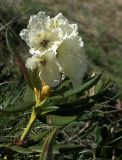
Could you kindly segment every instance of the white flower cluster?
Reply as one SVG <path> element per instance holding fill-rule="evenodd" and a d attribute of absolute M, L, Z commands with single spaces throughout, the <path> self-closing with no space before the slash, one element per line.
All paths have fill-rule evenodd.
<path fill-rule="evenodd" d="M 30 48 L 30 52 L 32 55 L 32 57 L 27 59 L 26 66 L 32 70 L 33 71 L 38 66 L 40 79 L 45 81 L 49 86 L 54 87 L 60 83 L 61 81 L 62 75 L 66 76 L 71 79 L 72 82 L 74 87 L 78 87 L 81 83 L 81 81 L 87 68 L 87 64 L 86 55 L 84 54 L 83 47 L 83 42 L 81 38 L 78 34 L 78 29 L 77 24 L 70 24 L 68 20 L 60 13 L 55 17 L 53 18 L 48 17 L 50 16 L 46 16 L 44 12 L 40 12 L 36 15 L 34 15 L 30 17 L 29 22 L 27 29 L 23 29 L 20 34 L 21 38 L 26 41 L 27 44 Z"/>

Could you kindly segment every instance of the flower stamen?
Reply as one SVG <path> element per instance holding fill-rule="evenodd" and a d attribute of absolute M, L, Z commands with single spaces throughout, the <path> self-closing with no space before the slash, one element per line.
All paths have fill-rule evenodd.
<path fill-rule="evenodd" d="M 46 48 L 49 42 L 49 40 L 42 40 L 44 41 L 40 42 L 40 45 L 44 47 L 45 48 Z"/>
<path fill-rule="evenodd" d="M 44 65 L 46 64 L 46 60 L 40 60 L 41 65 L 45 66 Z"/>

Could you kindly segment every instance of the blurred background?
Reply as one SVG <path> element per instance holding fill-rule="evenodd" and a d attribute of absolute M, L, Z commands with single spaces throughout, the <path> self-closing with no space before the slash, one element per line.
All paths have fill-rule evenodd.
<path fill-rule="evenodd" d="M 85 43 L 85 49 L 88 56 L 90 67 L 98 71 L 100 70 L 105 71 L 105 76 L 109 77 L 115 81 L 117 85 L 119 90 L 122 90 L 122 0 L 71 0 L 16 0 L 18 1 L 10 0 L 1 0 L 0 3 L 0 83 L 3 83 L 7 81 L 16 80 L 19 78 L 21 79 L 21 73 L 17 65 L 15 64 L 14 57 L 10 54 L 6 45 L 5 37 L 5 33 L 6 29 L 10 29 L 14 31 L 16 35 L 17 41 L 14 41 L 19 54 L 25 59 L 29 55 L 27 45 L 22 41 L 19 36 L 21 29 L 26 28 L 30 15 L 35 14 L 39 11 L 44 11 L 47 15 L 56 16 L 60 11 L 65 16 L 72 22 L 77 23 L 79 27 L 79 32 Z"/>

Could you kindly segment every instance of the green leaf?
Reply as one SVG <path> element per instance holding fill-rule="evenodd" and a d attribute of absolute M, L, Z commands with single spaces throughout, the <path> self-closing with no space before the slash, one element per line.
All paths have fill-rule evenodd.
<path fill-rule="evenodd" d="M 0 146 L 0 148 L 8 148 L 10 145 L 10 143 L 1 143 Z"/>
<path fill-rule="evenodd" d="M 108 126 L 104 124 L 101 126 L 96 125 L 96 126 L 92 132 L 92 134 L 91 132 L 92 136 L 96 139 L 95 140 L 97 146 L 100 145 L 102 144 L 100 143 L 105 144 L 107 142 L 109 134 L 108 136 L 108 127 L 107 129 Z"/>
<path fill-rule="evenodd" d="M 42 153 L 42 148 L 43 144 L 39 144 L 41 145 L 37 145 L 28 147 L 31 151 L 40 153 L 41 151 Z"/>
<path fill-rule="evenodd" d="M 103 127 L 96 126 L 94 130 L 93 131 L 93 135 L 95 139 L 96 145 L 98 146 L 102 140 L 101 131 Z"/>
<path fill-rule="evenodd" d="M 0 135 L 0 143 L 9 143 L 10 141 L 7 137 Z"/>
<path fill-rule="evenodd" d="M 37 134 L 35 133 L 31 135 L 31 139 L 35 142 L 41 141 L 49 132 L 48 130 L 44 130 L 46 131 L 41 131 L 38 133 Z"/>
<path fill-rule="evenodd" d="M 104 99 L 102 98 L 108 95 L 108 88 L 105 88 L 107 89 L 100 91 L 102 92 L 99 92 L 96 94 L 90 97 L 92 99 L 96 101 L 97 102 L 98 102 L 102 99 Z"/>
<path fill-rule="evenodd" d="M 69 145 L 65 145 L 55 144 L 53 146 L 53 153 L 55 154 L 59 154 L 61 151 L 61 153 L 65 153 L 75 151 L 81 151 L 82 148 L 83 150 L 83 146 L 70 144 Z M 27 147 L 34 152 L 36 152 L 40 153 L 40 148 L 42 153 L 42 144 L 40 144 L 38 145 Z"/>
<path fill-rule="evenodd" d="M 64 98 L 71 96 L 75 94 L 82 93 L 87 90 L 94 86 L 100 79 L 102 74 L 102 73 L 99 74 L 93 77 L 87 82 L 82 85 L 81 86 L 81 87 L 71 90 L 68 91 L 64 93 Z"/>
<path fill-rule="evenodd" d="M 48 112 L 48 114 L 53 111 L 55 111 L 59 109 L 59 107 L 55 106 L 49 106 L 51 107 L 42 108 L 41 114 L 44 115 L 42 114 L 47 114 Z"/>
<path fill-rule="evenodd" d="M 96 84 L 95 88 L 95 92 L 96 94 L 103 91 L 104 90 L 108 89 L 111 85 L 112 83 L 110 79 L 105 80 L 101 80 L 101 78 L 97 84 Z"/>
<path fill-rule="evenodd" d="M 122 136 L 118 137 L 107 144 L 111 145 L 109 144 L 111 144 L 122 140 Z"/>
<path fill-rule="evenodd" d="M 24 94 L 23 100 L 26 101 L 32 101 L 33 100 L 34 102 L 35 98 L 35 95 L 33 89 L 31 89 L 28 85 Z"/>
<path fill-rule="evenodd" d="M 95 94 L 99 93 L 101 91 L 103 84 L 102 80 L 100 79 L 98 83 L 96 84 L 95 89 Z"/>
<path fill-rule="evenodd" d="M 71 80 L 66 80 L 55 90 L 58 91 L 59 91 L 65 88 L 69 88 L 71 82 L 69 81 Z"/>
<path fill-rule="evenodd" d="M 53 126 L 63 126 L 75 120 L 76 120 L 77 117 L 75 116 L 62 116 L 64 117 L 60 116 L 52 115 L 48 115 L 46 119 L 47 119 L 47 123 Z"/>
<path fill-rule="evenodd" d="M 67 89 L 68 91 L 71 86 L 71 84 L 70 80 L 66 80 L 60 84 L 57 88 L 57 89 L 54 90 L 54 94 L 58 95 L 64 93 Z"/>
<path fill-rule="evenodd" d="M 14 151 L 20 153 L 25 153 L 23 154 L 27 153 L 25 154 L 32 153 L 34 152 L 28 148 L 26 148 L 19 146 L 13 145 L 9 143 L 7 144 L 0 144 L 0 148 L 4 148 L 3 147 Z"/>
<path fill-rule="evenodd" d="M 90 97 L 85 97 L 87 98 L 77 98 L 72 100 L 65 103 L 62 103 L 58 105 L 59 107 L 59 108 L 63 109 L 67 109 L 70 108 L 68 109 L 75 108 L 77 106 L 83 105 L 82 106 L 84 105 L 85 107 L 88 103 L 89 104 L 90 99 L 88 98 Z"/>
<path fill-rule="evenodd" d="M 53 128 L 52 132 L 49 134 L 45 141 L 43 145 L 42 152 L 39 160 L 52 160 L 53 156 L 53 146 L 55 138 L 57 131 L 57 129 L 55 128 Z"/>
<path fill-rule="evenodd" d="M 8 107 L 6 108 L 0 109 L 0 113 L 3 114 L 9 114 L 13 113 L 22 112 L 27 110 L 35 104 L 36 103 L 32 100 L 30 101 L 25 101 L 22 103 L 13 107 L 9 107 L 8 109 Z"/>
<path fill-rule="evenodd" d="M 73 152 L 77 151 L 75 152 L 81 151 L 84 147 L 81 145 L 68 144 L 66 145 L 62 145 L 59 147 L 59 151 L 62 153 L 69 153 Z"/>
<path fill-rule="evenodd" d="M 56 101 L 64 100 L 64 99 L 74 95 L 76 94 L 80 94 L 94 86 L 99 80 L 101 77 L 102 73 L 99 74 L 93 77 L 88 81 L 85 83 L 81 85 L 81 87 L 70 90 L 64 93 L 64 94 L 62 97 L 61 95 L 48 98 L 51 100 Z"/>
<path fill-rule="evenodd" d="M 40 153 L 41 152 L 42 154 L 42 150 L 43 144 L 39 144 L 41 145 L 37 145 L 29 147 L 28 148 L 34 152 L 36 152 Z M 55 154 L 59 154 L 59 151 L 58 151 L 60 147 L 60 145 L 56 144 L 53 146 L 53 153 Z"/>
<path fill-rule="evenodd" d="M 79 105 L 74 106 L 72 107 L 73 106 L 65 107 L 61 108 L 56 111 L 52 111 L 51 113 L 48 113 L 52 115 L 65 116 L 69 116 L 82 115 L 84 111 L 86 111 L 93 107 L 95 103 L 95 101 L 90 101 L 92 102 L 87 102 L 86 104 L 82 104 L 82 103 Z"/>
<path fill-rule="evenodd" d="M 30 150 L 30 149 L 19 146 L 9 146 L 9 148 L 19 153 L 25 153 L 23 154 L 27 153 L 25 154 L 32 153 L 34 152 Z"/>

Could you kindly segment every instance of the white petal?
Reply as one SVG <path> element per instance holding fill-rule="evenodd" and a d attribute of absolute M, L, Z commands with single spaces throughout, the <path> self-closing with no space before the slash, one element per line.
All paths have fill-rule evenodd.
<path fill-rule="evenodd" d="M 68 20 L 60 13 L 55 17 L 53 18 L 49 18 L 51 17 L 45 15 L 45 12 L 40 12 L 36 15 L 34 15 L 30 17 L 29 22 L 27 29 L 22 30 L 20 34 L 20 35 L 26 42 L 30 48 L 30 52 L 33 56 L 27 60 L 26 66 L 32 70 L 36 67 L 38 66 L 40 70 L 40 78 L 44 80 L 47 84 L 51 86 L 55 86 L 60 83 L 60 72 L 65 73 L 65 75 L 69 77 L 72 80 L 73 86 L 78 86 L 81 82 L 82 78 L 87 67 L 87 62 L 86 57 L 83 51 L 83 43 L 82 39 L 78 36 L 78 28 L 77 24 L 70 24 Z"/>
<path fill-rule="evenodd" d="M 72 36 L 72 35 L 76 35 L 78 34 L 77 29 L 77 25 L 75 24 L 70 24 L 68 20 L 60 13 L 55 17 L 54 18 L 50 18 L 50 17 L 45 15 L 45 12 L 40 12 L 36 15 L 32 15 L 29 20 L 29 25 L 28 23 L 27 29 L 22 30 L 20 34 L 20 35 L 26 42 L 29 47 L 32 48 L 34 52 L 31 51 L 32 54 L 35 53 L 36 50 L 38 50 L 41 52 L 42 52 L 50 48 L 51 49 L 54 51 L 55 50 L 56 50 L 61 41 Z M 42 43 L 44 40 L 49 41 L 48 45 L 45 47 L 42 46 Z"/>
<path fill-rule="evenodd" d="M 72 36 L 71 38 L 67 39 L 64 40 L 59 47 L 57 51 L 57 60 L 63 69 L 65 75 L 71 79 L 74 87 L 78 87 L 81 83 L 81 81 L 87 68 L 87 64 L 86 55 L 84 53 L 83 48 L 81 48 L 81 41 L 80 37 L 76 36 Z"/>
<path fill-rule="evenodd" d="M 34 56 L 32 57 L 27 59 L 26 63 L 26 67 L 32 70 L 30 71 L 33 71 L 39 64 L 40 59 L 38 57 Z"/>
<path fill-rule="evenodd" d="M 32 15 L 29 20 L 29 23 L 27 27 L 30 31 L 31 29 L 33 30 L 37 29 L 35 30 L 40 30 L 45 27 L 46 27 L 46 23 L 50 18 L 50 17 L 45 15 L 45 12 L 41 12 L 41 11 L 36 15 Z"/>
<path fill-rule="evenodd" d="M 27 44 L 29 44 L 29 43 L 28 30 L 27 29 L 23 29 L 20 33 L 21 38 L 26 41 Z"/>
<path fill-rule="evenodd" d="M 78 28 L 77 25 L 78 24 L 70 24 L 68 20 L 67 21 L 67 17 L 66 19 L 62 14 L 63 13 L 59 13 L 56 17 L 49 19 L 51 20 L 47 22 L 47 26 L 49 29 L 50 30 L 57 29 L 55 28 L 60 28 L 59 34 L 61 39 L 65 39 L 63 38 L 66 37 L 72 35 L 70 34 L 77 33 Z"/>
<path fill-rule="evenodd" d="M 48 51 L 41 57 L 42 59 L 42 65 L 41 63 L 39 68 L 40 70 L 40 78 L 46 82 L 49 86 L 54 87 L 58 85 L 60 83 L 61 75 L 59 71 L 59 68 L 56 61 L 54 53 L 50 52 L 52 51 Z"/>
<path fill-rule="evenodd" d="M 40 52 L 39 50 L 35 50 L 34 48 L 30 48 L 29 50 L 30 54 L 34 55 L 37 54 L 37 55 L 41 53 Z"/>

